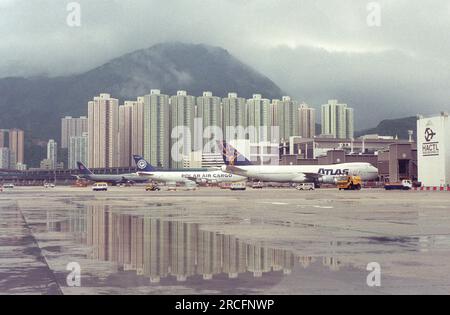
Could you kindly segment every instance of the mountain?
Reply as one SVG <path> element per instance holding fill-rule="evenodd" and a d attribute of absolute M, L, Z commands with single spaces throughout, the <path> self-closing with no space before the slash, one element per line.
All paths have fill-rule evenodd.
<path fill-rule="evenodd" d="M 100 93 L 108 93 L 122 101 L 135 98 L 147 94 L 152 89 L 159 89 L 166 94 L 173 95 L 178 90 L 186 90 L 192 95 L 199 96 L 205 91 L 212 91 L 214 95 L 224 97 L 230 92 L 237 92 L 240 96 L 249 98 L 255 93 L 259 93 L 268 98 L 280 98 L 283 94 L 281 89 L 271 80 L 235 58 L 225 49 L 210 46 L 178 43 L 163 43 L 127 54 L 85 73 L 62 77 L 0 78 L 0 129 L 17 127 L 25 130 L 27 136 L 31 138 L 28 143 L 60 137 L 60 119 L 67 115 L 75 116 L 86 115 L 88 101 Z"/>
<path fill-rule="evenodd" d="M 369 134 L 378 134 L 382 136 L 397 136 L 401 139 L 405 139 L 405 140 L 409 139 L 408 130 L 413 130 L 416 137 L 417 133 L 417 117 L 413 116 L 414 117 L 410 117 L 397 119 L 383 120 L 377 127 L 370 129 L 362 130 L 355 133 L 356 137 Z"/>

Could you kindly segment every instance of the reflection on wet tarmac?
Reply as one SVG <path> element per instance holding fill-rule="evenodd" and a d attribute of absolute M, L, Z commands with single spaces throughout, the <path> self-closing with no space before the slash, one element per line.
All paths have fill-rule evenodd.
<path fill-rule="evenodd" d="M 229 279 L 235 279 L 244 274 L 249 274 L 254 278 L 262 278 L 266 273 L 276 272 L 282 275 L 291 275 L 294 265 L 299 264 L 305 269 L 317 261 L 311 257 L 299 257 L 294 255 L 292 251 L 264 246 L 264 242 L 254 242 L 244 241 L 234 236 L 206 230 L 200 224 L 176 221 L 172 218 L 155 218 L 144 215 L 133 215 L 121 213 L 105 205 L 95 206 L 87 206 L 86 210 L 78 210 L 71 214 L 68 220 L 58 221 L 49 224 L 48 229 L 55 231 L 64 232 L 73 234 L 76 240 L 92 248 L 91 253 L 88 258 L 94 260 L 114 262 L 124 271 L 135 271 L 136 275 L 148 277 L 151 283 L 160 283 L 162 279 L 173 277 L 179 282 L 184 282 L 192 277 L 199 276 L 204 280 L 209 280 L 218 275 L 224 275 Z M 341 264 L 338 259 L 331 257 L 325 257 L 322 261 L 323 266 L 330 270 L 338 270 Z"/>

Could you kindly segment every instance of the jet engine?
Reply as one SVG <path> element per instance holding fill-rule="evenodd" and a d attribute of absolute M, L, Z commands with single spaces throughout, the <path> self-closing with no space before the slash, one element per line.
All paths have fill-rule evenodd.
<path fill-rule="evenodd" d="M 337 184 L 337 177 L 333 176 L 323 176 L 318 179 L 319 184 L 320 183 L 325 184 Z"/>

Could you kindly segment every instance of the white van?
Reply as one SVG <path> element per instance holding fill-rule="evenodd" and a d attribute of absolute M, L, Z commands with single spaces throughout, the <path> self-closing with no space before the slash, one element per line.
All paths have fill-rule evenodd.
<path fill-rule="evenodd" d="M 301 183 L 303 184 L 299 184 L 296 188 L 298 190 L 303 191 L 308 190 L 310 191 L 315 190 L 315 184 L 313 183 Z"/>
<path fill-rule="evenodd" d="M 107 191 L 108 189 L 108 184 L 106 183 L 96 183 L 92 186 L 92 190 L 95 191 Z"/>
<path fill-rule="evenodd" d="M 230 190 L 235 191 L 245 191 L 247 187 L 246 182 L 239 182 L 235 183 L 232 183 L 230 187 Z"/>

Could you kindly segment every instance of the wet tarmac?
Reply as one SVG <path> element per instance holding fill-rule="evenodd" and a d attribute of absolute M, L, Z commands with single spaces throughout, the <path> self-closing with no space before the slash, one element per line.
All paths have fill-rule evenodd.
<path fill-rule="evenodd" d="M 285 189 L 249 190 L 245 192 L 234 192 L 212 188 L 203 188 L 197 191 L 159 192 L 145 192 L 143 187 L 113 188 L 106 192 L 93 193 L 89 188 L 58 187 L 54 189 L 16 187 L 0 194 L 0 294 L 450 294 L 450 194 L 445 192 L 387 192 L 380 190 L 365 190 L 358 192 L 340 192 L 334 189 L 309 192 Z M 381 265 L 381 286 L 367 286 L 367 265 L 373 261 Z M 80 283 L 73 282 L 75 273 L 67 266 L 74 263 L 80 267 Z"/>

